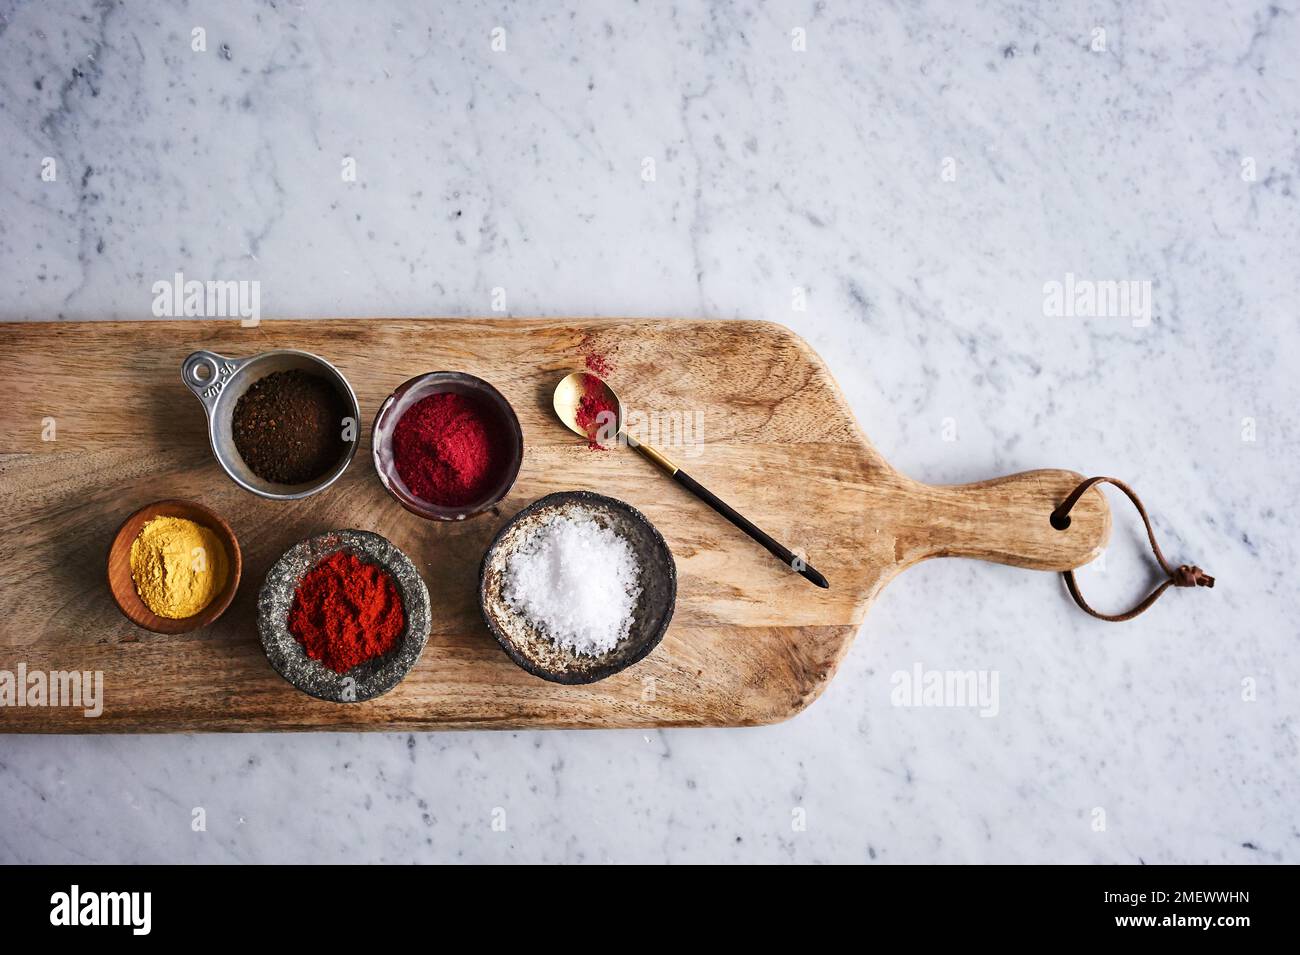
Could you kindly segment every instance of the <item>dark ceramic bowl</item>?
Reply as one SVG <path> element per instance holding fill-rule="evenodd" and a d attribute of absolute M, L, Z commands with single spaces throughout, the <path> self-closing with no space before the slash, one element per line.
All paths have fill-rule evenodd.
<path fill-rule="evenodd" d="M 382 404 L 375 419 L 371 437 L 374 466 L 383 486 L 407 510 L 426 519 L 448 521 L 462 520 L 486 511 L 501 501 L 512 487 L 522 464 L 523 448 L 523 433 L 516 414 L 507 399 L 487 381 L 465 373 L 444 371 L 425 374 L 408 380 L 399 386 Z M 403 481 L 394 463 L 392 440 L 397 424 L 412 405 L 430 395 L 448 392 L 468 395 L 483 402 L 495 418 L 507 448 L 507 457 L 498 481 L 479 499 L 458 507 L 446 507 L 425 500 L 415 495 Z"/>
<path fill-rule="evenodd" d="M 300 542 L 285 552 L 271 568 L 259 594 L 257 611 L 258 629 L 266 655 L 273 668 L 291 684 L 316 698 L 334 702 L 363 702 L 388 692 L 406 676 L 424 650 L 430 630 L 430 602 L 427 589 L 415 566 L 405 554 L 382 536 L 366 531 L 348 529 L 329 532 Z M 341 675 L 306 654 L 305 649 L 289 631 L 287 623 L 295 592 L 303 576 L 329 554 L 342 550 L 351 552 L 364 562 L 381 566 L 391 575 L 402 599 L 407 625 L 396 647 L 386 655 L 361 664 Z"/>
<path fill-rule="evenodd" d="M 488 627 L 511 659 L 526 671 L 552 682 L 575 685 L 593 683 L 627 668 L 646 657 L 662 640 L 674 612 L 676 593 L 676 566 L 669 547 L 653 524 L 638 510 L 622 501 L 587 491 L 570 491 L 549 494 L 520 511 L 497 535 L 485 555 L 480 572 L 480 608 Z M 629 634 L 608 653 L 594 657 L 580 655 L 557 646 L 508 605 L 504 597 L 504 573 L 508 560 L 525 538 L 526 533 L 553 514 L 584 511 L 629 542 L 640 563 L 640 592 Z"/>

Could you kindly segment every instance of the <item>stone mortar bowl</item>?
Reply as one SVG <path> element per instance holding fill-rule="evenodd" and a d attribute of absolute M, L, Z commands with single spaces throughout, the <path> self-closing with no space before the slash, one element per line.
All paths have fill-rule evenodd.
<path fill-rule="evenodd" d="M 400 683 L 417 661 L 426 644 L 430 629 L 430 600 L 426 586 L 411 560 L 387 539 L 373 532 L 345 528 L 309 538 L 288 549 L 269 570 L 258 597 L 257 622 L 262 643 L 271 666 L 292 685 L 319 699 L 341 703 L 362 702 L 384 694 Z M 382 567 L 391 575 L 402 601 L 407 625 L 394 651 L 339 674 L 309 656 L 286 625 L 295 592 L 302 577 L 330 553 L 346 549 L 363 561 Z"/>
<path fill-rule="evenodd" d="M 642 660 L 661 642 L 673 615 L 676 595 L 676 567 L 670 549 L 657 529 L 639 510 L 622 501 L 584 490 L 553 493 L 527 506 L 500 530 L 485 555 L 480 569 L 480 608 L 488 627 L 511 659 L 523 669 L 543 679 L 562 684 L 589 684 L 608 677 Z M 585 512 L 629 542 L 640 563 L 640 592 L 629 633 L 609 653 L 592 658 L 558 647 L 511 607 L 504 598 L 504 573 L 509 559 L 523 541 L 527 533 L 552 515 L 576 511 Z"/>

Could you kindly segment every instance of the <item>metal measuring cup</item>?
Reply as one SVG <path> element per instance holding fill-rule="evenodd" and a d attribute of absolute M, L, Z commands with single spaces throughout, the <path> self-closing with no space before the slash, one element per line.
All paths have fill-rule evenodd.
<path fill-rule="evenodd" d="M 297 350 L 273 350 L 242 359 L 231 358 L 209 351 L 202 350 L 191 353 L 182 363 L 181 378 L 202 404 L 207 417 L 210 443 L 215 458 L 230 478 L 243 488 L 261 497 L 276 500 L 295 500 L 305 498 L 330 486 L 342 475 L 354 457 L 359 439 L 360 415 L 358 399 L 347 379 L 329 362 L 313 354 Z M 332 382 L 349 405 L 352 426 L 352 439 L 337 465 L 312 482 L 290 485 L 265 480 L 254 473 L 240 456 L 233 439 L 232 419 L 235 406 L 241 396 L 258 380 L 272 373 L 294 369 L 314 373 Z"/>

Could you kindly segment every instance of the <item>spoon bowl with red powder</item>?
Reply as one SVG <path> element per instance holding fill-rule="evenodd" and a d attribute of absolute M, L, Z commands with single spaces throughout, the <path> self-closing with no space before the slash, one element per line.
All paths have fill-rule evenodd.
<path fill-rule="evenodd" d="M 401 384 L 380 407 L 372 431 L 372 453 L 376 470 L 385 488 L 409 511 L 427 519 L 453 521 L 483 513 L 501 501 L 513 486 L 523 459 L 523 435 L 518 419 L 508 401 L 490 383 L 466 373 L 441 371 L 418 376 Z"/>

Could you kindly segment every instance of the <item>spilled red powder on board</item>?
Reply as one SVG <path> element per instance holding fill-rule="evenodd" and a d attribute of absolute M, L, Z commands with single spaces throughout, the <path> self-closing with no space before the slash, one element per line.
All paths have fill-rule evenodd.
<path fill-rule="evenodd" d="M 396 585 L 386 570 L 358 559 L 354 554 L 338 550 L 324 558 L 304 576 L 295 593 L 288 620 L 288 630 L 303 646 L 308 656 L 341 674 L 360 664 L 390 652 L 395 646 L 405 627 L 404 609 Z"/>
<path fill-rule="evenodd" d="M 612 438 L 617 429 L 619 408 L 608 389 L 600 380 L 585 379 L 584 393 L 580 396 L 574 419 L 588 436 L 588 447 L 595 450 L 607 450 L 598 439 L 603 429 L 609 428 L 605 433 Z"/>
<path fill-rule="evenodd" d="M 394 430 L 393 441 L 394 464 L 401 479 L 415 496 L 439 506 L 458 507 L 473 504 L 487 496 L 499 478 L 506 454 L 501 427 L 491 409 L 474 396 L 447 392 L 430 395 L 415 403 L 405 412 Z"/>
<path fill-rule="evenodd" d="M 585 335 L 579 345 L 579 349 L 583 354 L 586 367 L 588 371 L 603 378 L 608 376 L 614 369 L 613 363 L 608 355 L 598 350 L 595 345 L 595 339 L 590 335 Z"/>

